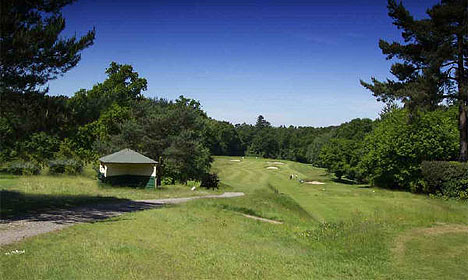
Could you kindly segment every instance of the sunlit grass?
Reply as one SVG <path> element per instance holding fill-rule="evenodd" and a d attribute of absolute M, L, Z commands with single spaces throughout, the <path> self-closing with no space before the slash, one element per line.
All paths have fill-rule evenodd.
<path fill-rule="evenodd" d="M 413 194 L 338 183 L 333 181 L 323 170 L 302 164 L 284 161 L 285 165 L 277 165 L 279 170 L 268 170 L 268 160 L 248 158 L 236 163 L 230 157 L 217 157 L 212 169 L 219 173 L 223 186 L 220 191 L 244 191 L 245 197 L 194 201 L 174 207 L 131 213 L 108 221 L 74 226 L 58 232 L 35 237 L 19 243 L 1 247 L 0 258 L 4 279 L 242 279 L 429 279 L 437 278 L 459 279 L 468 273 L 468 258 L 462 258 L 466 251 L 466 234 L 458 232 L 427 236 L 417 230 L 442 224 L 448 227 L 455 224 L 463 226 L 468 222 L 468 205 L 464 202 L 439 200 Z M 246 218 L 243 213 L 283 221 L 282 225 L 271 224 Z M 320 181 L 323 185 L 304 184 L 288 178 L 293 173 L 300 179 Z M 5 256 L 4 253 L 15 249 L 26 250 L 23 255 Z M 120 198 L 130 197 L 141 190 L 129 190 Z M 398 239 L 409 234 L 413 237 L 402 243 Z M 396 242 L 400 242 L 401 252 L 395 252 Z M 120 190 L 108 190 L 118 197 Z M 27 178 L 12 180 L 16 184 Z M 135 194 L 139 198 L 147 194 Z M 411 234 L 412 230 L 420 234 Z"/>

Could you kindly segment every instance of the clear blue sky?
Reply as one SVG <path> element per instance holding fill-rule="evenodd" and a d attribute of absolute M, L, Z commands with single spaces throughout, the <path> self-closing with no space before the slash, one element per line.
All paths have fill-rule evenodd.
<path fill-rule="evenodd" d="M 208 115 L 216 119 L 239 123 L 243 122 L 252 123 L 260 113 L 274 125 L 296 125 L 319 126 L 335 125 L 359 117 L 376 118 L 383 104 L 376 102 L 373 96 L 358 83 L 360 78 L 367 80 L 372 76 L 382 79 L 388 77 L 389 62 L 385 60 L 378 47 L 378 39 L 399 40 L 399 31 L 392 25 L 387 13 L 386 0 L 232 1 L 98 1 L 81 0 L 65 8 L 63 12 L 67 21 L 66 36 L 72 34 L 82 35 L 94 26 L 97 30 L 95 44 L 83 52 L 81 63 L 62 77 L 49 83 L 50 94 L 61 94 L 70 96 L 80 88 L 89 88 L 106 78 L 104 71 L 111 61 L 132 65 L 137 72 L 148 80 L 148 89 L 145 96 L 173 99 L 181 95 L 199 100 Z M 433 4 L 436 0 L 406 0 L 405 5 L 418 17 L 424 16 L 424 11 Z"/>

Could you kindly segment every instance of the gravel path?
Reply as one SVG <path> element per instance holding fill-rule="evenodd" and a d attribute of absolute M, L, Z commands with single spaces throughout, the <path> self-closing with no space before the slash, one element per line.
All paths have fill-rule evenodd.
<path fill-rule="evenodd" d="M 226 192 L 220 195 L 212 195 L 177 198 L 170 198 L 164 199 L 127 201 L 115 203 L 106 203 L 94 205 L 87 205 L 66 210 L 62 209 L 39 214 L 29 215 L 13 220 L 0 220 L 0 245 L 10 244 L 32 236 L 57 230 L 79 223 L 89 223 L 121 215 L 125 213 L 161 207 L 167 204 L 177 204 L 186 202 L 192 200 L 206 198 L 229 198 L 243 196 L 243 192 Z"/>

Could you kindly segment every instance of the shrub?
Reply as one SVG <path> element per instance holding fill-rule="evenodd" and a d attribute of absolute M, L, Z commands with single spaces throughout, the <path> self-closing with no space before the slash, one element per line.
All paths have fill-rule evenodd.
<path fill-rule="evenodd" d="M 452 107 L 448 109 L 440 109 L 433 112 L 421 113 L 410 120 L 409 113 L 406 109 L 394 110 L 384 114 L 374 129 L 365 139 L 363 155 L 360 163 L 360 167 L 373 185 L 389 188 L 397 188 L 415 191 L 419 191 L 416 186 L 421 178 L 421 161 L 444 160 L 453 160 L 458 154 L 458 135 L 456 119 L 456 108 Z"/>
<path fill-rule="evenodd" d="M 80 161 L 72 159 L 56 159 L 58 160 L 53 160 L 49 162 L 49 173 L 52 174 L 62 174 L 64 173 L 72 175 L 81 173 L 83 169 L 83 163 Z"/>
<path fill-rule="evenodd" d="M 39 165 L 31 162 L 17 161 L 6 164 L 2 169 L 2 171 L 10 174 L 19 175 L 37 175 L 39 174 L 41 169 Z"/>
<path fill-rule="evenodd" d="M 46 165 L 48 160 L 53 158 L 54 153 L 58 151 L 59 147 L 59 142 L 58 137 L 51 135 L 47 134 L 44 132 L 38 132 L 40 133 L 35 133 L 30 136 L 29 140 L 22 143 L 22 149 L 23 157 L 41 164 L 42 166 Z"/>
<path fill-rule="evenodd" d="M 217 174 L 215 173 L 206 173 L 202 178 L 200 187 L 203 187 L 208 189 L 213 188 L 211 189 L 219 188 L 219 181 L 220 181 Z"/>
<path fill-rule="evenodd" d="M 198 188 L 198 186 L 199 188 L 201 183 L 198 181 L 187 181 L 187 186 L 191 188 L 194 187 Z"/>
<path fill-rule="evenodd" d="M 434 194 L 452 197 L 467 198 L 468 192 L 468 163 L 464 163 L 443 161 L 425 161 L 421 164 L 421 168 L 423 177 L 423 182 L 421 186 L 422 191 L 426 193 Z"/>
<path fill-rule="evenodd" d="M 337 139 L 331 139 L 328 143 L 323 146 L 319 155 L 319 159 L 323 167 L 327 168 L 327 171 L 334 174 L 339 179 L 344 176 L 351 180 L 355 180 L 361 183 L 364 179 L 358 166 L 362 151 L 362 144 L 356 140 L 352 140 L 336 138 Z"/>
<path fill-rule="evenodd" d="M 171 185 L 175 184 L 175 180 L 171 177 L 163 177 L 161 183 L 163 185 Z"/>

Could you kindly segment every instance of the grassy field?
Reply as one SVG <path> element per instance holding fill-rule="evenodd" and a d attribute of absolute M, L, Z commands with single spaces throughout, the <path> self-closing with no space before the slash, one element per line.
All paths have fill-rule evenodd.
<path fill-rule="evenodd" d="M 134 199 L 154 199 L 172 197 L 183 197 L 216 193 L 220 193 L 220 191 L 211 191 L 203 190 L 191 191 L 190 186 L 182 185 L 178 185 L 162 186 L 159 190 L 150 189 L 122 187 L 113 187 L 106 185 L 98 184 L 95 175 L 95 171 L 88 167 L 84 171 L 83 176 L 64 176 L 66 175 L 52 176 L 43 175 L 35 176 L 19 176 L 0 174 L 0 198 L 1 206 L 0 213 L 2 217 L 10 217 L 31 212 L 39 212 L 45 209 L 56 208 L 68 208 L 85 204 L 94 203 L 114 202 L 119 200 Z"/>
<path fill-rule="evenodd" d="M 468 273 L 468 206 L 467 202 L 445 201 L 408 193 L 370 188 L 360 185 L 348 185 L 335 182 L 320 169 L 298 163 L 283 161 L 281 165 L 268 160 L 248 158 L 242 160 L 226 157 L 217 157 L 213 169 L 218 172 L 222 181 L 222 191 L 244 191 L 246 196 L 238 198 L 194 201 L 178 206 L 132 213 L 101 222 L 77 225 L 58 232 L 46 234 L 0 248 L 1 279 L 250 279 L 344 279 L 463 279 Z M 118 198 L 145 198 L 149 196 L 181 195 L 189 192 L 187 187 L 180 186 L 147 194 L 144 190 L 120 189 L 100 189 L 85 177 L 40 177 L 0 179 L 1 188 L 18 191 L 23 194 L 108 196 Z M 254 215 L 283 222 L 283 224 L 272 224 L 246 218 L 243 214 Z M 15 249 L 26 251 L 20 255 L 4 255 Z M 297 180 L 324 182 L 320 185 L 301 183 Z M 297 175 L 298 179 L 289 179 L 291 174 Z M 266 169 L 275 165 L 278 170 Z"/>

